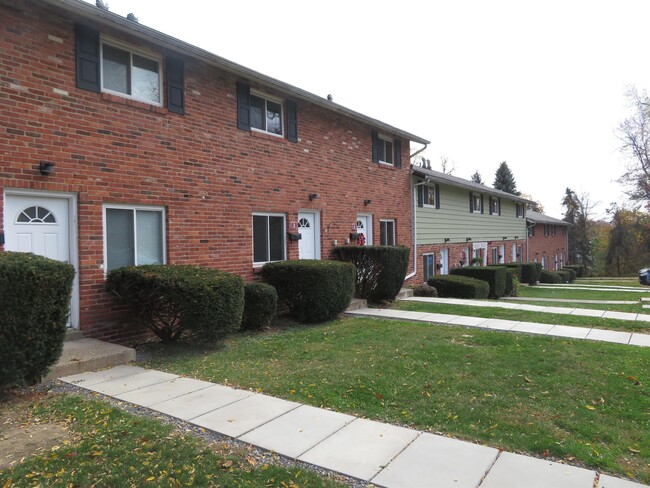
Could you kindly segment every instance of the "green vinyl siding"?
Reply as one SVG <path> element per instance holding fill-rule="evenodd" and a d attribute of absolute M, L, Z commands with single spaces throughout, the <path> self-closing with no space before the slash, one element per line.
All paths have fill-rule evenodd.
<path fill-rule="evenodd" d="M 439 188 L 440 198 L 440 208 L 424 207 L 416 206 L 416 228 L 418 245 L 444 243 L 445 238 L 450 243 L 466 242 L 467 237 L 471 238 L 472 242 L 495 241 L 501 240 L 506 237 L 510 240 L 515 238 L 524 239 L 526 235 L 526 223 L 525 218 L 516 218 L 516 202 L 501 196 L 501 215 L 489 215 L 489 194 L 483 194 L 484 213 L 470 213 L 469 202 L 469 190 L 441 183 Z M 417 186 L 414 195 L 417 202 Z"/>

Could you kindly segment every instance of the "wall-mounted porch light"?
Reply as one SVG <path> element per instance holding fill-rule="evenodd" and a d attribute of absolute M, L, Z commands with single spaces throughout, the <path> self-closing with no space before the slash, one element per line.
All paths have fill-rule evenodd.
<path fill-rule="evenodd" d="M 319 198 L 319 194 L 314 193 L 310 193 L 308 196 L 309 200 L 312 201 L 318 198 Z"/>
<path fill-rule="evenodd" d="M 369 199 L 365 199 L 364 202 L 364 206 L 367 206 L 371 204 L 372 202 L 373 201 Z"/>

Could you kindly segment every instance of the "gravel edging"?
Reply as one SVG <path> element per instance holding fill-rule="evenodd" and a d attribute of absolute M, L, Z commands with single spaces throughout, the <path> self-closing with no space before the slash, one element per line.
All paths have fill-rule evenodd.
<path fill-rule="evenodd" d="M 209 444 L 218 443 L 234 448 L 245 448 L 248 455 L 261 465 L 272 464 L 288 468 L 296 468 L 312 472 L 330 480 L 347 485 L 352 488 L 372 488 L 376 486 L 371 483 L 344 475 L 340 473 L 290 458 L 206 429 L 190 423 L 150 409 L 126 402 L 95 392 L 57 380 L 52 381 L 38 385 L 37 389 L 44 391 L 50 394 L 72 394 L 95 400 L 99 399 L 121 410 L 140 417 L 149 417 L 158 420 L 167 425 L 172 425 L 177 432 L 191 435 L 204 441 Z"/>

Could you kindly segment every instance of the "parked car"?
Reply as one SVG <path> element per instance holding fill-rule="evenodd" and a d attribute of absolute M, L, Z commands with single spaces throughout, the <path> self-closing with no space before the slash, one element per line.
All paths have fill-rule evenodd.
<path fill-rule="evenodd" d="M 650 285 L 650 280 L 648 275 L 650 272 L 650 268 L 644 268 L 639 271 L 639 280 L 640 284 L 645 285 Z"/>

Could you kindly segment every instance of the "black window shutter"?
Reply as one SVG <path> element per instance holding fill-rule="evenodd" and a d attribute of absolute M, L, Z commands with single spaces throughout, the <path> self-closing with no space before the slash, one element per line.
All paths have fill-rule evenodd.
<path fill-rule="evenodd" d="M 498 198 L 498 215 L 501 216 L 501 200 L 502 199 Z"/>
<path fill-rule="evenodd" d="M 395 139 L 394 142 L 394 164 L 396 168 L 401 168 L 402 166 L 402 143 L 401 139 Z"/>
<path fill-rule="evenodd" d="M 417 188 L 418 207 L 423 207 L 424 203 L 424 185 L 419 185 Z"/>
<path fill-rule="evenodd" d="M 287 115 L 287 135 L 288 141 L 295 143 L 298 142 L 298 136 L 297 113 L 297 105 L 295 101 L 287 100 L 285 104 Z"/>
<path fill-rule="evenodd" d="M 379 161 L 378 157 L 378 153 L 379 139 L 378 132 L 374 130 L 371 131 L 372 151 L 372 161 L 378 163 Z"/>
<path fill-rule="evenodd" d="M 92 29 L 79 25 L 75 25 L 76 53 L 76 84 L 78 88 L 90 91 L 97 92 L 101 92 L 100 79 L 100 54 L 99 33 Z"/>
<path fill-rule="evenodd" d="M 481 204 L 480 202 L 481 209 L 480 213 L 483 214 L 484 212 L 484 195 L 481 195 Z"/>
<path fill-rule="evenodd" d="M 238 128 L 242 130 L 251 130 L 250 121 L 250 89 L 249 85 L 243 83 L 237 82 L 237 120 Z"/>
<path fill-rule="evenodd" d="M 489 214 L 492 215 L 493 213 L 493 207 L 492 205 L 493 199 L 490 195 L 490 197 L 488 197 L 489 207 Z"/>
<path fill-rule="evenodd" d="M 436 209 L 439 209 L 440 207 L 440 188 L 439 184 L 435 184 L 435 193 Z"/>
<path fill-rule="evenodd" d="M 469 192 L 469 203 L 470 213 L 472 213 L 474 212 L 473 205 L 473 192 Z"/>
<path fill-rule="evenodd" d="M 167 98 L 167 107 L 170 112 L 176 113 L 181 115 L 185 114 L 184 80 L 184 62 L 181 60 L 168 57 L 166 60 Z"/>

